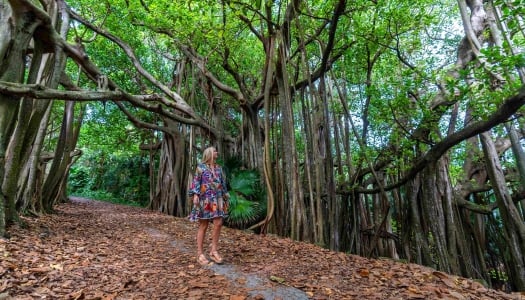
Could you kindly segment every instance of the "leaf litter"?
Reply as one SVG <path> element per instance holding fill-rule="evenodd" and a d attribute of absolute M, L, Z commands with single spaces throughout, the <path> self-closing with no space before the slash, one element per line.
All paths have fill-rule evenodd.
<path fill-rule="evenodd" d="M 9 239 L 0 239 L 0 299 L 101 299 L 228 299 L 232 300 L 265 299 L 519 299 L 525 299 L 523 294 L 515 293 L 511 294 L 489 289 L 476 281 L 444 273 L 422 266 L 385 259 L 370 259 L 328 250 L 315 245 L 272 235 L 263 236 L 248 232 L 223 227 L 219 250 L 225 261 L 222 265 L 212 264 L 202 268 L 196 261 L 195 234 L 198 226 L 186 220 L 144 209 L 73 197 L 70 202 L 58 205 L 55 213 L 36 218 L 22 217 L 25 226 L 13 226 L 8 229 Z M 208 245 L 211 237 L 208 229 Z"/>

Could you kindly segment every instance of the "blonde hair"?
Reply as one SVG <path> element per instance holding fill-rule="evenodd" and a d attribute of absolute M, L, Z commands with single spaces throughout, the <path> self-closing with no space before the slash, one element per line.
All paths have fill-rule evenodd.
<path fill-rule="evenodd" d="M 203 151 L 203 153 L 202 162 L 206 163 L 210 163 L 213 159 L 215 149 L 216 148 L 212 146 L 207 148 Z"/>

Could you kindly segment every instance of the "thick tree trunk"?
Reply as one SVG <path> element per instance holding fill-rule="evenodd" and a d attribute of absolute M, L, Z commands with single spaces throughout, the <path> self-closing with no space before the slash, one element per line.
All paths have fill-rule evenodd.
<path fill-rule="evenodd" d="M 455 241 L 455 234 L 448 236 L 447 228 L 457 226 L 453 220 L 447 220 L 447 216 L 445 212 L 446 203 L 452 200 L 446 198 L 452 196 L 444 191 L 449 188 L 441 177 L 445 172 L 440 169 L 443 167 L 442 158 L 438 162 L 427 167 L 422 174 L 422 183 L 423 181 L 422 192 L 423 214 L 428 225 L 431 235 L 431 245 L 435 258 L 436 268 L 446 272 L 451 272 L 455 269 L 458 270 L 457 266 L 454 262 L 458 256 Z M 452 246 L 448 246 L 451 240 L 453 240 Z M 455 231 L 455 228 L 450 229 Z"/>
<path fill-rule="evenodd" d="M 320 109 L 320 121 L 318 125 L 319 135 L 319 147 L 323 149 L 322 160 L 323 169 L 322 172 L 326 176 L 321 177 L 321 183 L 323 186 L 323 195 L 327 195 L 325 200 L 329 206 L 329 211 L 328 216 L 334 216 L 329 218 L 329 222 L 330 226 L 329 231 L 330 241 L 329 245 L 331 250 L 340 250 L 340 244 L 341 223 L 340 214 L 341 208 L 340 197 L 336 196 L 335 190 L 336 192 L 334 177 L 334 165 L 333 152 L 331 140 L 333 135 L 333 127 L 330 123 L 330 119 L 329 104 L 330 100 L 328 88 L 330 88 L 326 83 L 326 79 L 323 75 L 320 80 L 320 86 L 319 91 L 321 96 L 319 105 Z"/>
<path fill-rule="evenodd" d="M 52 211 L 54 205 L 59 202 L 65 201 L 63 191 L 64 193 L 63 183 L 70 167 L 71 158 L 71 154 L 74 149 L 75 144 L 74 137 L 74 102 L 69 101 L 65 103 L 64 113 L 60 133 L 54 153 L 53 160 L 46 178 L 43 185 L 42 201 L 43 201 L 44 208 L 47 212 Z"/>
<path fill-rule="evenodd" d="M 27 133 L 28 125 L 31 114 L 32 99 L 22 99 L 15 129 L 12 134 L 9 146 L 9 150 L 6 154 L 5 171 L 5 177 L 2 186 L 2 191 L 6 194 L 9 204 L 13 205 L 10 209 L 15 210 L 17 187 L 20 177 L 20 172 L 25 161 L 22 156 L 22 150 L 24 139 Z"/>
<path fill-rule="evenodd" d="M 519 180 L 521 184 L 519 191 L 521 192 L 525 191 L 525 153 L 522 148 L 519 136 L 516 129 L 512 123 L 505 123 L 505 127 L 507 131 L 511 142 L 513 155 L 514 155 L 519 176 Z"/>
<path fill-rule="evenodd" d="M 514 285 L 517 290 L 525 291 L 525 224 L 510 195 L 507 187 L 497 151 L 489 132 L 481 133 L 481 140 L 490 180 L 502 219 L 504 229 L 503 234 L 507 242 L 507 249 L 510 254 L 509 273 L 510 282 Z"/>
<path fill-rule="evenodd" d="M 320 100 L 318 98 L 317 93 L 314 93 L 312 107 L 313 111 L 311 121 L 312 126 L 311 128 L 312 150 L 313 182 L 315 202 L 315 207 L 313 208 L 317 211 L 320 236 L 324 237 L 324 243 L 328 246 L 330 246 L 331 236 L 331 222 L 329 212 L 329 207 L 327 203 L 323 186 L 326 176 L 323 166 L 324 156 L 324 146 L 322 132 L 322 112 L 318 109 L 313 109 L 313 107 L 319 107 Z"/>
<path fill-rule="evenodd" d="M 320 212 L 317 204 L 320 199 L 319 193 L 316 192 L 315 185 L 318 181 L 314 180 L 316 172 L 314 172 L 312 163 L 314 159 L 313 150 L 313 139 L 312 124 L 309 111 L 310 111 L 310 107 L 308 99 L 305 99 L 306 96 L 303 90 L 300 95 L 301 105 L 301 116 L 303 121 L 304 127 L 303 137 L 305 142 L 305 149 L 303 154 L 304 160 L 304 172 L 303 172 L 306 184 L 306 192 L 308 199 L 304 201 L 308 203 L 309 218 L 311 221 L 311 235 L 315 243 L 322 245 L 326 245 L 322 232 L 323 222 L 320 217 Z"/>
<path fill-rule="evenodd" d="M 48 161 L 42 162 L 40 158 L 46 134 L 47 125 L 51 116 L 51 105 L 48 105 L 47 109 L 42 117 L 29 158 L 25 166 L 27 175 L 27 181 L 26 186 L 23 190 L 23 194 L 20 201 L 22 201 L 21 208 L 29 207 L 32 211 L 37 212 L 44 210 L 44 205 L 42 199 L 42 188 L 45 177 L 45 167 Z"/>
<path fill-rule="evenodd" d="M 431 254 L 428 232 L 428 225 L 424 218 L 421 215 L 422 206 L 419 200 L 421 189 L 421 182 L 420 175 L 417 175 L 407 186 L 407 194 L 409 209 L 409 220 L 403 234 L 403 240 L 407 245 L 411 245 L 409 252 L 414 254 L 409 257 L 409 261 L 424 265 L 430 266 L 433 264 L 432 259 L 432 252 Z M 414 257 L 411 260 L 410 257 Z"/>
<path fill-rule="evenodd" d="M 33 33 L 38 23 L 36 22 L 18 22 L 12 23 L 11 20 L 17 20 L 24 19 L 24 12 L 18 11 L 13 12 L 8 1 L 0 0 L 0 55 L 0 60 L 0 80 L 10 82 L 22 82 L 25 63 L 24 54 L 29 45 Z M 13 196 L 8 194 L 3 188 L 6 172 L 5 167 L 8 144 L 16 123 L 16 117 L 18 110 L 19 98 L 3 94 L 0 94 L 0 236 L 4 235 L 6 225 L 16 218 L 16 213 Z"/>
<path fill-rule="evenodd" d="M 266 72 L 264 78 L 264 89 L 263 93 L 264 103 L 264 110 L 265 114 L 264 119 L 264 135 L 263 160 L 262 164 L 264 180 L 264 186 L 266 187 L 267 197 L 267 213 L 264 219 L 261 223 L 261 233 L 266 234 L 271 221 L 273 220 L 276 205 L 274 189 L 275 185 L 274 177 L 272 173 L 272 149 L 270 145 L 270 136 L 271 124 L 270 122 L 272 97 L 270 96 L 273 70 L 274 65 L 273 60 L 275 48 L 275 39 L 269 38 L 265 46 L 267 53 L 265 66 Z"/>
<path fill-rule="evenodd" d="M 161 148 L 159 160 L 159 166 L 154 197 L 151 201 L 151 208 L 155 210 L 179 217 L 186 217 L 191 207 L 187 196 L 188 178 L 193 175 L 193 170 L 188 169 L 187 162 L 190 162 L 186 149 L 188 148 L 182 136 L 165 134 L 161 142 Z"/>
<path fill-rule="evenodd" d="M 261 127 L 259 123 L 258 111 L 251 108 L 252 107 L 247 107 L 247 109 L 243 110 L 242 127 L 242 133 L 239 138 L 240 146 L 240 152 L 242 161 L 246 163 L 246 168 L 253 169 L 263 170 L 263 144 L 262 140 Z"/>
<path fill-rule="evenodd" d="M 303 190 L 300 178 L 298 158 L 296 146 L 294 115 L 290 93 L 288 89 L 288 84 L 284 67 L 285 57 L 283 57 L 285 49 L 282 44 L 279 48 L 278 63 L 275 69 L 276 79 L 279 93 L 279 97 L 282 116 L 283 162 L 284 177 L 286 186 L 286 195 L 290 202 L 291 220 L 291 231 L 290 235 L 292 239 L 303 239 L 308 229 L 308 224 L 306 221 L 306 214 L 303 195 Z"/>
<path fill-rule="evenodd" d="M 460 253 L 466 254 L 466 250 L 460 248 L 457 242 L 461 238 L 458 233 L 458 228 L 460 224 L 456 218 L 455 207 L 453 203 L 454 197 L 452 184 L 449 176 L 449 159 L 447 154 L 439 160 L 437 165 L 438 171 L 437 177 L 438 181 L 437 189 L 442 203 L 443 209 L 444 227 L 447 250 L 443 255 L 448 255 L 448 259 L 451 272 L 454 274 L 460 274 Z"/>

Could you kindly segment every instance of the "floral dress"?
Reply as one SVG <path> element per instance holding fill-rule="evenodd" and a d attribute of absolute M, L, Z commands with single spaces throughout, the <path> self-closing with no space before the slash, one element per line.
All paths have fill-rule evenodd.
<path fill-rule="evenodd" d="M 229 196 L 221 167 L 216 164 L 213 170 L 207 165 L 204 163 L 199 163 L 196 169 L 189 191 L 189 195 L 192 200 L 194 195 L 199 195 L 199 205 L 197 206 L 193 205 L 192 211 L 188 217 L 190 221 L 196 221 L 200 219 L 213 219 L 219 217 L 227 218 L 228 212 L 228 200 Z"/>

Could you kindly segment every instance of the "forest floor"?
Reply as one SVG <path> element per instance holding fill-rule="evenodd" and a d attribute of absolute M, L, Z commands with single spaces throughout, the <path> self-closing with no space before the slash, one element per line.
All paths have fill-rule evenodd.
<path fill-rule="evenodd" d="M 24 226 L 12 226 L 8 231 L 9 239 L 0 239 L 0 299 L 232 299 L 416 299 L 525 299 L 525 294 L 510 294 L 486 288 L 475 281 L 447 274 L 417 265 L 385 259 L 370 259 L 327 250 L 317 246 L 271 235 L 264 236 L 223 227 L 220 244 L 220 251 L 225 261 L 222 265 L 213 264 L 203 267 L 196 263 L 195 236 L 197 225 L 186 220 L 143 209 L 78 198 L 73 198 L 71 202 L 56 206 L 56 213 L 35 218 L 23 217 Z"/>

